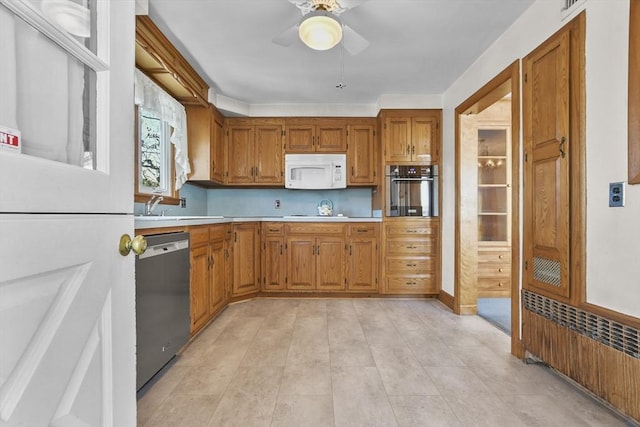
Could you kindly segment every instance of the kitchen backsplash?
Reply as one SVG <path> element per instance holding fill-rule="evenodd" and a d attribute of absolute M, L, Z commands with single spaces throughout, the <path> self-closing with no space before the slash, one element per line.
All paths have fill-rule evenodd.
<path fill-rule="evenodd" d="M 301 215 L 317 215 L 317 204 L 324 199 L 330 199 L 334 205 L 333 215 L 341 214 L 352 217 L 372 217 L 372 190 L 368 188 L 350 188 L 338 190 L 302 190 L 268 189 L 206 189 L 189 184 L 185 184 L 180 191 L 180 196 L 186 199 L 186 207 L 182 208 L 178 206 L 168 205 L 158 205 L 154 213 L 159 214 L 165 209 L 165 215 L 172 216 L 217 215 L 243 217 Z M 134 214 L 138 215 L 144 213 L 144 203 L 134 203 Z M 275 200 L 280 200 L 280 209 L 275 208 Z"/>

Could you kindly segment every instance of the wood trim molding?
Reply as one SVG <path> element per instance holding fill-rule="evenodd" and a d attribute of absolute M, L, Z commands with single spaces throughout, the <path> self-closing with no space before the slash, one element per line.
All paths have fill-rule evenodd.
<path fill-rule="evenodd" d="M 629 37 L 629 57 L 628 90 L 628 184 L 640 184 L 640 81 L 637 77 L 640 72 L 640 0 L 630 0 Z"/>
<path fill-rule="evenodd" d="M 441 302 L 447 307 L 453 311 L 454 311 L 454 297 L 445 291 L 441 290 L 440 291 L 437 299 Z"/>
<path fill-rule="evenodd" d="M 474 304 L 470 305 L 461 300 L 461 277 L 465 274 L 462 270 L 465 263 L 461 256 L 461 237 L 460 226 L 464 219 L 460 210 L 461 196 L 461 172 L 459 168 L 461 156 L 460 125 L 460 115 L 468 113 L 478 113 L 510 91 L 512 97 L 511 104 L 511 150 L 512 154 L 511 169 L 512 196 L 511 209 L 511 305 L 511 352 L 515 356 L 523 359 L 524 353 L 520 337 L 520 255 L 519 251 L 520 245 L 519 211 L 520 191 L 519 185 L 520 177 L 519 155 L 520 151 L 520 61 L 516 60 L 455 109 L 455 140 L 456 162 L 455 185 L 456 189 L 455 236 L 455 245 L 454 300 L 453 311 L 458 314 L 466 314 L 475 313 L 478 307 Z M 478 263 L 475 257 L 473 263 Z"/>

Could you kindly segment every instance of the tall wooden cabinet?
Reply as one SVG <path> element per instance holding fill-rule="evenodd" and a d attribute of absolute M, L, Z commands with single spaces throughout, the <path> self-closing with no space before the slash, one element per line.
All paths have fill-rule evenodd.
<path fill-rule="evenodd" d="M 272 185 L 283 184 L 283 149 L 282 145 L 283 131 L 283 121 L 275 119 L 227 119 L 226 127 L 227 179 L 227 184 L 243 184 Z"/>
<path fill-rule="evenodd" d="M 280 222 L 268 222 L 262 224 L 262 291 L 281 291 L 285 289 L 286 262 L 285 251 L 284 223 Z"/>

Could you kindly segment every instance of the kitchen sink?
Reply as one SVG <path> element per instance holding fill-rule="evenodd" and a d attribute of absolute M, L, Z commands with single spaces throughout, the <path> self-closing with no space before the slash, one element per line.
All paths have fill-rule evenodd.
<path fill-rule="evenodd" d="M 135 217 L 136 220 L 153 221 L 174 221 L 185 220 L 218 219 L 223 219 L 223 216 L 149 216 L 139 215 Z"/>

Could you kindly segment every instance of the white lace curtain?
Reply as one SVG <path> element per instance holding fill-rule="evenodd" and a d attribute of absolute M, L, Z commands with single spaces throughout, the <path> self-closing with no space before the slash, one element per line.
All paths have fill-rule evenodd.
<path fill-rule="evenodd" d="M 187 125 L 187 121 L 186 112 L 184 106 L 174 99 L 155 83 L 140 71 L 141 70 L 135 69 L 135 104 L 158 115 L 160 119 L 165 121 L 171 126 L 173 130 L 170 141 L 175 147 L 175 188 L 179 190 L 187 180 L 188 173 L 191 171 L 188 158 Z"/>

